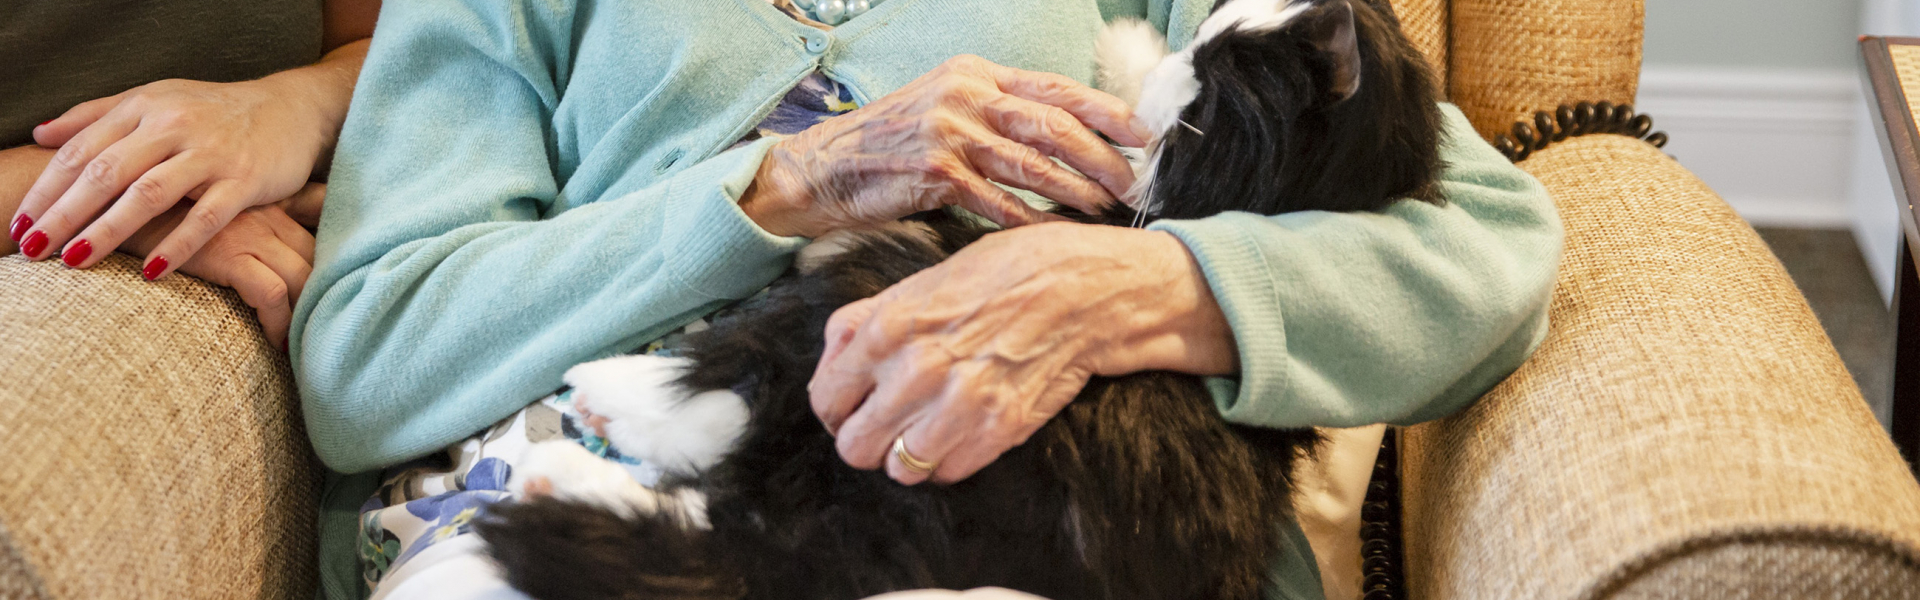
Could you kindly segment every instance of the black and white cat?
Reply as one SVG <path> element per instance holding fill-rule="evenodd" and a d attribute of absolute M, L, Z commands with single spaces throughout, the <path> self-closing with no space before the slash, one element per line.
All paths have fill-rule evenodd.
<path fill-rule="evenodd" d="M 1093 379 L 1076 399 L 1029 440 L 957 485 L 900 486 L 882 473 L 849 468 L 810 408 L 805 387 L 824 345 L 821 336 L 831 312 L 937 263 L 991 229 L 942 211 L 883 227 L 834 233 L 811 244 L 768 293 L 688 339 L 683 359 L 633 355 L 581 365 L 565 375 L 579 402 L 606 421 L 606 436 L 623 453 L 663 467 L 669 475 L 652 489 L 571 442 L 542 443 L 512 476 L 519 503 L 497 505 L 476 526 L 514 586 L 537 598 L 854 599 L 902 589 L 1000 586 L 1055 598 L 1258 598 L 1280 540 L 1276 524 L 1290 517 L 1291 465 L 1317 439 L 1310 430 L 1271 430 L 1235 426 L 1222 420 L 1198 376 L 1159 372 Z M 1188 48 L 1170 55 L 1151 27 L 1134 21 L 1114 24 L 1101 37 L 1102 86 L 1131 102 L 1157 133 L 1132 202 L 1154 218 L 1197 218 L 1228 211 L 1377 210 L 1404 198 L 1435 202 L 1440 120 L 1431 75 L 1382 0 L 1222 0 Z M 1123 215 L 1075 216 L 1086 222 L 1123 226 L 1135 221 L 1132 210 Z"/>

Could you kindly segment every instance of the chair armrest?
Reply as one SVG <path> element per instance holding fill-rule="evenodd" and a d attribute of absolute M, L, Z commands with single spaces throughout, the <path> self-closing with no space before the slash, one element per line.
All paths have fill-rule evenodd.
<path fill-rule="evenodd" d="M 184 598 L 199 597 L 310 598 L 313 594 L 317 472 L 304 433 L 286 358 L 265 343 L 250 309 L 231 292 L 180 274 L 152 284 L 141 280 L 136 260 L 116 254 L 88 271 L 66 269 L 55 262 L 29 263 L 15 254 L 0 263 L 0 435 L 0 563 L 0 597 L 93 598 Z"/>
<path fill-rule="evenodd" d="M 1920 488 L 1880 427 L 1797 288 L 1757 235 L 1694 176 L 1646 143 L 1623 136 L 1592 135 L 1556 144 L 1521 164 L 1552 192 L 1566 226 L 1566 248 L 1551 306 L 1549 335 L 1535 356 L 1503 384 L 1460 415 L 1407 429 L 1402 453 L 1405 533 L 1409 590 L 1415 598 L 1625 598 L 1662 587 L 1680 597 L 1905 597 L 1920 584 Z"/>

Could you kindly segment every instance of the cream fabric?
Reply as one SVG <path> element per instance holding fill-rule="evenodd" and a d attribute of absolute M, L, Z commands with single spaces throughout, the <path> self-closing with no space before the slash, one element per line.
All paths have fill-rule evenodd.
<path fill-rule="evenodd" d="M 1387 426 L 1381 424 L 1356 428 L 1319 430 L 1326 440 L 1315 455 L 1296 462 L 1294 474 L 1296 519 L 1308 539 L 1321 575 L 1326 600 L 1356 600 L 1362 597 L 1362 576 L 1360 550 L 1361 510 Z"/>

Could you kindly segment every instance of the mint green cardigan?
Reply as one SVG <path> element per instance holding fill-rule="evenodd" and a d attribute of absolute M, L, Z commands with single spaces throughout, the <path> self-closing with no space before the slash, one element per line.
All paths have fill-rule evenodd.
<path fill-rule="evenodd" d="M 643 1 L 553 0 L 411 0 L 386 3 L 335 155 L 312 277 L 296 308 L 291 344 L 308 430 L 320 459 L 337 472 L 367 472 L 432 452 L 505 417 L 558 387 L 568 366 L 631 349 L 767 284 L 783 271 L 805 240 L 771 235 L 736 207 L 771 141 L 728 150 L 806 74 L 817 69 L 850 86 L 862 103 L 889 93 L 955 54 L 973 53 L 1004 65 L 1092 80 L 1094 37 L 1106 18 L 1141 16 L 1167 31 L 1176 49 L 1189 41 L 1212 0 L 891 0 L 829 33 L 801 25 L 760 0 Z M 1540 341 L 1562 234 L 1542 187 L 1479 139 L 1456 108 L 1446 106 L 1444 206 L 1405 201 L 1381 213 L 1232 214 L 1153 226 L 1179 236 L 1195 254 L 1232 325 L 1241 355 L 1241 375 L 1211 382 L 1222 415 L 1239 423 L 1283 427 L 1407 423 L 1441 417 L 1466 405 L 1516 368 Z M 348 509 L 366 498 L 336 484 L 334 504 Z"/>

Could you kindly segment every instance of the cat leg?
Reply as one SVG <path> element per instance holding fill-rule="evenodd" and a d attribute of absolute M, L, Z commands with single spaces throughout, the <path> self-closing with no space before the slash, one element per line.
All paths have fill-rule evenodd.
<path fill-rule="evenodd" d="M 620 453 L 678 475 L 693 476 L 713 466 L 728 453 L 745 430 L 750 415 L 743 399 L 729 390 L 716 390 L 694 393 L 676 382 L 693 363 L 688 359 L 633 354 L 576 365 L 562 376 L 565 382 L 573 386 L 576 407 L 595 418 L 598 429 Z"/>
<path fill-rule="evenodd" d="M 509 491 L 521 499 L 543 496 L 602 507 L 625 519 L 648 517 L 664 513 L 675 517 L 682 527 L 709 529 L 704 494 L 687 486 L 665 493 L 646 487 L 634 480 L 624 468 L 568 440 L 554 440 L 533 445 L 514 468 L 509 481 Z"/>

